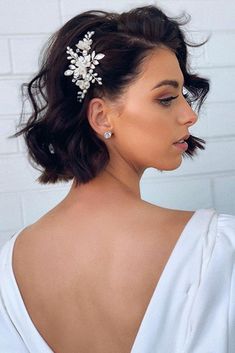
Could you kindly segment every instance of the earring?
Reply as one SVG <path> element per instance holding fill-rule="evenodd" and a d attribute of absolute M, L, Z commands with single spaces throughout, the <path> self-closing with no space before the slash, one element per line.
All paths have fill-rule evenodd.
<path fill-rule="evenodd" d="M 106 131 L 103 135 L 106 139 L 110 138 L 112 134 L 112 132 L 110 131 Z"/>

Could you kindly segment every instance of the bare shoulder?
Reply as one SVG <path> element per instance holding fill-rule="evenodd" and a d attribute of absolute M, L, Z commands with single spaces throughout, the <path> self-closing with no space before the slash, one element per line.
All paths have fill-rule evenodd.
<path fill-rule="evenodd" d="M 187 223 L 192 217 L 196 211 L 196 210 L 191 211 L 191 210 L 172 209 L 168 208 L 159 207 L 153 204 L 147 203 L 149 202 L 144 202 L 145 207 L 146 209 L 146 213 L 150 215 L 150 217 L 157 219 L 161 222 L 166 223 L 173 227 L 175 224 L 179 224 L 183 226 L 187 224 Z"/>
<path fill-rule="evenodd" d="M 91 256 L 90 248 L 94 249 L 93 256 L 101 257 L 104 262 L 108 261 L 107 256 L 107 247 L 110 253 L 122 253 L 122 249 L 131 241 L 131 247 L 137 246 L 144 237 L 146 244 L 155 239 L 163 239 L 163 246 L 175 242 L 193 215 L 195 211 L 191 211 L 160 208 L 151 204 L 145 203 L 139 206 L 133 211 L 122 210 L 118 214 L 107 215 L 106 218 L 99 217 L 91 219 L 90 215 L 83 215 L 75 220 L 63 218 L 60 212 L 50 215 L 46 215 L 38 221 L 24 229 L 17 237 L 13 251 L 13 258 L 12 263 L 15 274 L 20 283 L 28 283 L 29 286 L 35 278 L 46 275 L 48 282 L 52 279 L 54 279 L 55 273 L 60 281 L 60 273 L 67 272 L 71 279 L 80 275 L 73 269 L 78 268 L 83 268 L 82 264 L 87 262 L 86 258 Z M 24 274 L 28 273 L 27 282 Z"/>
<path fill-rule="evenodd" d="M 194 215 L 195 211 L 182 210 L 159 207 L 144 201 L 131 210 L 123 208 L 120 212 L 116 212 L 110 215 L 107 211 L 107 217 L 101 215 L 96 217 L 91 218 L 89 213 L 78 214 L 76 219 L 63 217 L 60 211 L 50 212 L 46 214 L 37 221 L 22 230 L 16 240 L 14 252 L 21 253 L 23 258 L 29 251 L 34 259 L 33 248 L 37 254 L 42 250 L 46 254 L 45 248 L 51 249 L 50 245 L 54 246 L 59 239 L 61 244 L 63 244 L 63 240 L 66 241 L 71 237 L 71 241 L 76 239 L 84 233 L 89 233 L 92 229 L 96 228 L 96 234 L 101 233 L 103 234 L 112 232 L 122 231 L 122 225 L 129 230 L 133 227 L 144 227 L 141 229 L 159 229 L 161 232 L 161 227 L 166 227 L 173 230 L 173 233 L 177 229 L 183 228 Z M 106 222 L 106 227 L 103 226 Z"/>
<path fill-rule="evenodd" d="M 183 224 L 188 222 L 192 217 L 196 211 L 181 210 L 173 209 L 168 210 L 168 208 L 166 212 L 169 217 L 169 220 L 172 222 L 183 222 Z"/>

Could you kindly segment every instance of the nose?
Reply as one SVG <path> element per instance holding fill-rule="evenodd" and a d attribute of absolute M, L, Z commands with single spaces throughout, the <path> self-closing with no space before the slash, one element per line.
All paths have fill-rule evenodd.
<path fill-rule="evenodd" d="M 181 110 L 179 116 L 180 123 L 185 124 L 186 124 L 189 126 L 190 126 L 194 125 L 197 121 L 198 120 L 198 116 L 196 112 L 194 111 L 186 100 L 184 100 L 183 104 L 182 102 Z"/>

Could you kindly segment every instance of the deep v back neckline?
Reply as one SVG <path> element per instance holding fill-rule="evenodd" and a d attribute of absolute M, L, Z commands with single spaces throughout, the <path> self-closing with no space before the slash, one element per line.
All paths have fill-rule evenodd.
<path fill-rule="evenodd" d="M 193 214 L 184 226 L 183 230 L 182 231 L 174 245 L 169 257 L 168 258 L 163 269 L 155 287 L 148 303 L 140 324 L 137 331 L 133 344 L 132 344 L 130 353 L 137 353 L 139 352 L 135 352 L 135 349 L 136 343 L 141 332 L 148 315 L 151 309 L 152 304 L 157 295 L 164 280 L 171 268 L 173 264 L 175 256 L 176 257 L 177 257 L 178 251 L 182 244 L 184 244 L 186 240 L 186 235 L 189 227 L 194 223 L 195 219 L 198 215 L 202 209 L 197 209 Z"/>
<path fill-rule="evenodd" d="M 48 344 L 34 325 L 26 308 L 18 286 L 15 277 L 12 264 L 14 244 L 17 237 L 24 228 L 23 228 L 14 234 L 10 240 L 7 258 L 7 271 L 5 271 L 5 276 L 4 280 L 5 286 L 5 300 L 9 307 L 9 313 L 11 317 L 13 317 L 17 325 L 17 330 L 21 333 L 22 331 L 22 337 L 27 337 L 28 340 L 27 345 L 32 352 L 37 353 L 41 353 L 43 348 L 43 353 L 53 353 L 53 352 Z M 165 278 L 166 278 L 174 263 L 174 259 L 179 256 L 178 252 L 185 242 L 190 241 L 190 237 L 187 237 L 187 232 L 189 228 L 196 220 L 200 213 L 203 209 L 197 209 L 185 225 L 172 250 L 150 299 L 140 324 L 131 349 L 130 353 L 138 353 L 135 350 L 136 343 L 142 330 L 144 324 L 151 312 L 151 308 L 154 298 L 158 296 Z M 21 312 L 21 319 L 17 318 L 16 312 Z"/>

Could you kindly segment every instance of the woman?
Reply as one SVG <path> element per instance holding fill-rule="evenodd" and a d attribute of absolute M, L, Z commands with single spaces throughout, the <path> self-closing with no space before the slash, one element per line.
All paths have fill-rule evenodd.
<path fill-rule="evenodd" d="M 187 55 L 187 43 L 181 26 L 187 22 L 168 17 L 156 6 L 145 6 L 121 14 L 98 11 L 89 11 L 72 18 L 52 37 L 45 53 L 40 71 L 27 86 L 34 112 L 24 127 L 15 136 L 24 135 L 31 159 L 43 168 L 38 182 L 45 183 L 74 180 L 69 193 L 58 205 L 34 223 L 16 233 L 2 248 L 0 264 L 1 282 L 0 333 L 0 351 L 6 353 L 46 352 L 69 353 L 144 353 L 209 352 L 218 353 L 235 351 L 235 278 L 233 273 L 235 244 L 235 216 L 217 213 L 215 209 L 200 209 L 193 211 L 167 209 L 141 200 L 139 183 L 145 169 L 151 167 L 161 170 L 173 170 L 179 167 L 184 156 L 193 157 L 197 148 L 204 149 L 203 140 L 189 134 L 189 128 L 197 122 L 198 116 L 192 108 L 193 103 L 199 110 L 209 90 L 208 80 L 190 72 Z"/>

